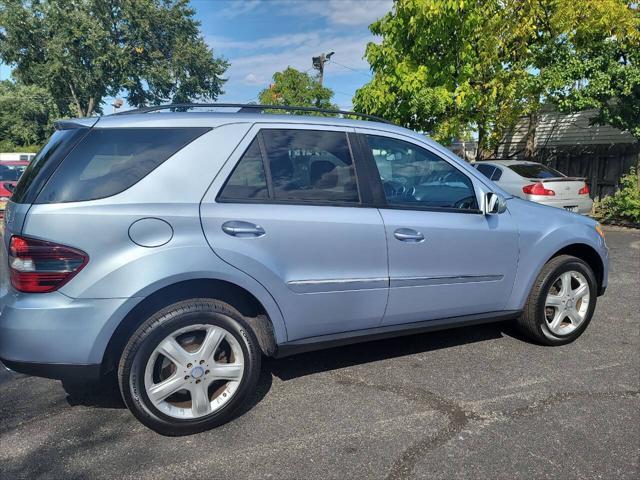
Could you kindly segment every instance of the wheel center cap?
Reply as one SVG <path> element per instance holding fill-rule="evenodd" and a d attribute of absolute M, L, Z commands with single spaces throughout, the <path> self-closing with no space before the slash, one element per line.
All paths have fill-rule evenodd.
<path fill-rule="evenodd" d="M 203 368 L 200 366 L 196 366 L 191 370 L 190 375 L 195 379 L 197 379 L 201 378 L 204 374 L 205 373 Z"/>

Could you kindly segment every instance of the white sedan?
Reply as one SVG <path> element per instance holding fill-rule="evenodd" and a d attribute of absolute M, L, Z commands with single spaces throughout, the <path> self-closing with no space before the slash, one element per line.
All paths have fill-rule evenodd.
<path fill-rule="evenodd" d="M 593 205 L 588 186 L 583 178 L 569 177 L 558 171 L 539 163 L 534 162 L 510 160 L 499 160 L 494 161 L 481 161 L 474 164 L 475 168 L 493 181 L 503 189 L 515 196 L 549 206 L 561 208 L 575 213 L 586 214 L 590 213 Z"/>

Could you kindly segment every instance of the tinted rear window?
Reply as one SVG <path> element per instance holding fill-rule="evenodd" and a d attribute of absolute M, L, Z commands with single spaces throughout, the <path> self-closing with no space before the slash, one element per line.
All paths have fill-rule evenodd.
<path fill-rule="evenodd" d="M 511 165 L 508 167 L 519 175 L 526 178 L 537 179 L 551 178 L 564 177 L 565 175 L 551 168 L 545 166 L 541 164 L 521 164 L 517 165 Z"/>
<path fill-rule="evenodd" d="M 129 188 L 147 175 L 166 160 L 196 138 L 211 129 L 206 128 L 130 128 L 92 129 L 75 147 L 64 160 L 43 188 L 35 203 L 56 203 L 93 200 L 114 195 Z"/>
<path fill-rule="evenodd" d="M 76 128 L 78 129 L 58 130 L 52 135 L 47 143 L 31 162 L 22 175 L 12 195 L 11 200 L 17 203 L 33 203 L 42 187 L 60 163 L 67 155 L 81 138 L 90 130 L 86 128 Z"/>

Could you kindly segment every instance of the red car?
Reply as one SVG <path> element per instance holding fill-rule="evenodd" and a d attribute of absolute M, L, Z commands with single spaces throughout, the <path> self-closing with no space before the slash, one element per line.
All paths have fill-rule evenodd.
<path fill-rule="evenodd" d="M 0 218 L 4 217 L 4 211 L 7 200 L 8 201 L 12 194 L 11 186 L 15 187 L 21 175 L 29 164 L 29 161 L 0 161 Z M 6 188 L 8 184 L 10 188 Z"/>

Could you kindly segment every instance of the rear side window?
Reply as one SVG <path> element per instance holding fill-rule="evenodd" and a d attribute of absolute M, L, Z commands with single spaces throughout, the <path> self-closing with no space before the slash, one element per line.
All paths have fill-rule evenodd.
<path fill-rule="evenodd" d="M 491 180 L 495 181 L 499 181 L 502 175 L 502 169 L 497 167 L 496 166 L 495 170 L 491 176 Z"/>
<path fill-rule="evenodd" d="M 346 133 L 342 132 L 328 131 L 281 129 L 266 129 L 261 131 L 244 154 L 228 179 L 218 198 L 223 201 L 236 201 L 271 200 L 290 203 L 359 203 L 359 197 L 355 169 Z"/>
<path fill-rule="evenodd" d="M 189 143 L 210 129 L 205 128 L 129 128 L 93 129 L 77 144 L 60 165 L 39 194 L 35 203 L 54 203 L 84 201 L 102 198 L 117 194 L 132 186 Z"/>
<path fill-rule="evenodd" d="M 565 175 L 553 169 L 541 164 L 521 164 L 517 165 L 511 165 L 508 167 L 519 175 L 526 178 L 537 179 L 564 177 Z"/>
<path fill-rule="evenodd" d="M 227 200 L 260 199 L 268 199 L 268 192 L 263 162 L 257 137 L 251 144 L 240 160 L 227 182 L 223 190 L 220 195 L 220 199 Z"/>
<path fill-rule="evenodd" d="M 262 131 L 268 160 L 274 198 L 278 200 L 290 200 L 332 202 L 359 202 L 355 170 L 346 134 L 342 132 L 274 129 Z"/>

